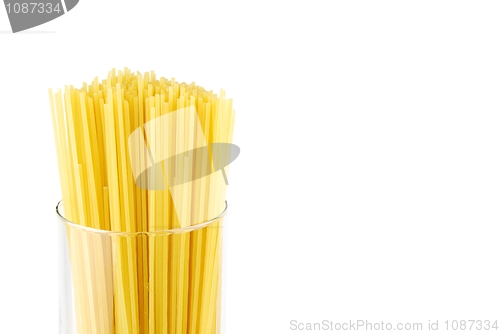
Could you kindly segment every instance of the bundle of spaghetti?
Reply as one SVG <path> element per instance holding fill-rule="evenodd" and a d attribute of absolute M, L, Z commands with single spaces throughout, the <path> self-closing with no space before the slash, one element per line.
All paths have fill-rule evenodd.
<path fill-rule="evenodd" d="M 219 332 L 221 268 L 221 219 L 191 232 L 177 233 L 218 216 L 225 208 L 227 167 L 218 167 L 218 161 L 228 161 L 227 152 L 215 149 L 214 143 L 232 143 L 235 116 L 231 99 L 227 99 L 223 90 L 218 95 L 194 84 L 178 83 L 174 79 L 156 78 L 155 72 L 133 73 L 127 67 L 122 71 L 111 70 L 105 80 L 94 79 L 90 84 L 84 83 L 81 88 L 66 86 L 63 91 L 49 92 L 65 218 L 76 224 L 90 229 L 67 229 L 71 262 L 78 333 L 140 333 L 211 334 Z M 90 233 L 92 228 L 114 233 Z"/>

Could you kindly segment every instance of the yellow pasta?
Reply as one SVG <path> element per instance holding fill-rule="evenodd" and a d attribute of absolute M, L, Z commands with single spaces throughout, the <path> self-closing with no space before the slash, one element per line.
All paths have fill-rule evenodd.
<path fill-rule="evenodd" d="M 225 212 L 226 170 L 218 161 L 228 161 L 228 151 L 214 149 L 213 143 L 232 143 L 235 114 L 231 99 L 227 99 L 223 90 L 218 95 L 194 84 L 178 83 L 175 79 L 157 78 L 155 72 L 135 73 L 126 68 L 122 71 L 111 70 L 103 81 L 95 79 L 89 84 L 84 83 L 81 88 L 66 86 L 63 91 L 49 92 L 65 219 L 73 223 L 67 230 L 73 283 L 77 330 L 79 334 L 135 333 L 142 334 L 218 334 L 220 329 L 221 239 L 222 218 L 199 226 Z"/>

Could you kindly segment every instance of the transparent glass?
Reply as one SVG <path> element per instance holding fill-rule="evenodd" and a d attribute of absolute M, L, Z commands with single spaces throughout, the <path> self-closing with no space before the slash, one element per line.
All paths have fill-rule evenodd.
<path fill-rule="evenodd" d="M 84 227 L 64 219 L 62 201 L 55 206 L 59 223 L 60 259 L 60 334 L 164 334 L 224 334 L 222 293 L 223 285 L 223 222 L 227 211 L 227 207 L 218 217 L 194 226 L 163 231 L 129 233 L 108 231 Z"/>

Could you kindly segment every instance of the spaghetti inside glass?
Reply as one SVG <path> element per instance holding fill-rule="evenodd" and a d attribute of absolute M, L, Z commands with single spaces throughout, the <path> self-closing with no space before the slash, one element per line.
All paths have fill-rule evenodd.
<path fill-rule="evenodd" d="M 223 332 L 222 324 L 223 246 L 223 224 L 227 211 L 227 203 L 223 212 L 212 219 L 193 226 L 152 232 L 116 232 L 86 227 L 71 222 L 65 219 L 61 200 L 56 207 L 60 238 L 60 333 L 69 334 L 155 333 L 198 334 L 219 334 Z"/>

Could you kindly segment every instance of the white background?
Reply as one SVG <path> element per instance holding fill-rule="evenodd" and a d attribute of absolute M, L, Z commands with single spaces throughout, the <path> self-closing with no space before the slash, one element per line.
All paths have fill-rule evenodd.
<path fill-rule="evenodd" d="M 0 7 L 0 147 L 1 152 L 0 333 L 57 333 L 58 323 L 56 222 L 54 208 L 60 193 L 47 90 L 104 76 L 110 68 L 127 66 L 134 70 L 155 70 L 157 74 L 199 84 L 209 89 L 225 88 L 237 111 L 235 142 L 243 150 L 232 166 L 230 178 L 230 222 L 228 246 L 227 333 L 291 333 L 290 320 L 305 322 L 363 320 L 392 322 L 475 319 L 500 320 L 500 2 L 494 1 L 152 1 L 82 0 L 75 9 L 58 19 L 24 33 L 10 34 L 6 12 Z"/>

